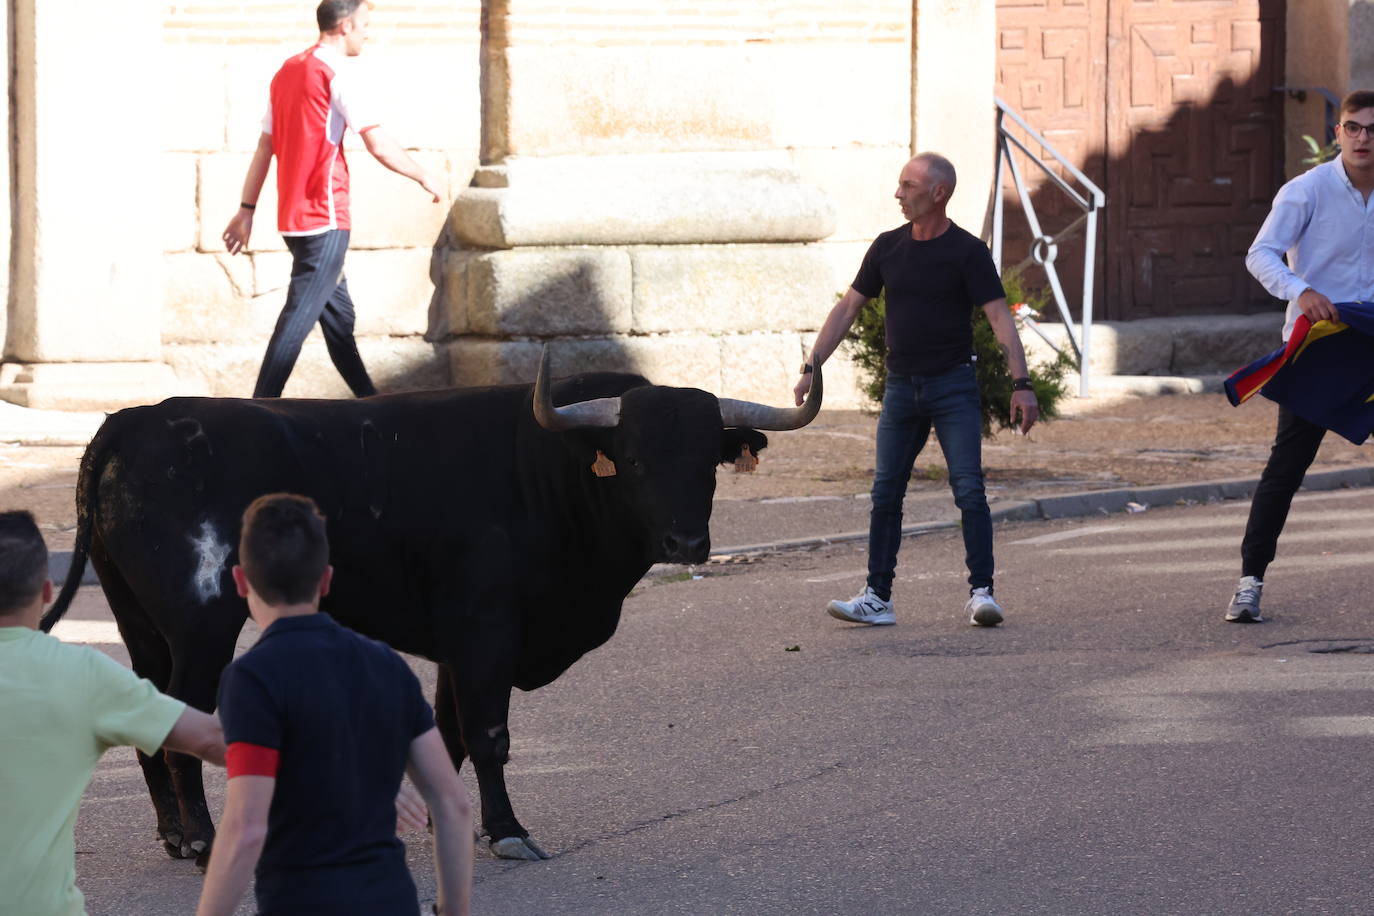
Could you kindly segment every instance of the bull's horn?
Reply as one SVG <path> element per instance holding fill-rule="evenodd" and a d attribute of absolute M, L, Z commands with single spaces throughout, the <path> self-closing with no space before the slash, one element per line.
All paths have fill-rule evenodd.
<path fill-rule="evenodd" d="M 549 377 L 549 350 L 546 344 L 543 350 L 533 396 L 533 409 L 536 420 L 544 428 L 554 432 L 587 427 L 616 427 L 619 421 L 620 397 L 594 399 L 556 408 L 552 402 Z"/>
<path fill-rule="evenodd" d="M 752 402 L 725 398 L 719 398 L 723 427 L 746 427 L 758 430 L 770 430 L 777 431 L 799 429 L 810 423 L 817 415 L 821 407 L 823 391 L 821 368 L 817 363 L 812 372 L 812 383 L 804 404 L 800 407 L 778 408 Z"/>

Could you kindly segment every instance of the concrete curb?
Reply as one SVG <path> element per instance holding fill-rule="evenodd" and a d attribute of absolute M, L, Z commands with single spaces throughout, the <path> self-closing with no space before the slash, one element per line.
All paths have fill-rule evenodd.
<path fill-rule="evenodd" d="M 1046 520 L 1108 514 L 1125 510 L 1128 502 L 1149 506 L 1163 506 L 1250 498 L 1258 483 L 1258 478 L 1238 478 L 1182 484 L 1113 489 L 1056 495 L 1006 504 L 995 509 L 991 513 L 993 521 Z M 723 548 L 712 551 L 710 558 L 720 560 L 739 555 L 814 548 L 837 543 L 868 539 L 867 530 L 803 538 L 797 538 Z M 1374 465 L 1307 473 L 1301 490 L 1312 491 L 1374 486 Z M 903 538 L 958 528 L 957 520 L 907 526 L 902 529 Z"/>

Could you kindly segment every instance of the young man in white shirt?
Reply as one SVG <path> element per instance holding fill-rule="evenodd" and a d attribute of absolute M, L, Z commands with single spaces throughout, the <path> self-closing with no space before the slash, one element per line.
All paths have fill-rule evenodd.
<path fill-rule="evenodd" d="M 1270 294 L 1289 301 L 1282 337 L 1286 342 L 1300 313 L 1312 321 L 1339 321 L 1334 303 L 1374 299 L 1374 208 L 1369 204 L 1374 187 L 1374 90 L 1350 92 L 1341 106 L 1340 157 L 1317 166 L 1283 185 L 1275 197 L 1272 209 L 1246 256 L 1247 268 Z M 1293 498 L 1327 431 L 1280 406 L 1274 446 L 1254 495 L 1241 550 L 1241 578 L 1224 617 L 1230 622 L 1261 622 L 1260 603 L 1266 569 L 1272 559 Z"/>

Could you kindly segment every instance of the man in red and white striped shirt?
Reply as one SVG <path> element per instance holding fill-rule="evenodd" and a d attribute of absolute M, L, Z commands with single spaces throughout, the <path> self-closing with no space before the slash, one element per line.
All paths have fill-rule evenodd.
<path fill-rule="evenodd" d="M 343 135 L 348 128 L 361 136 L 368 151 L 388 169 L 416 181 L 438 203 L 442 199 L 437 182 L 381 128 L 366 96 L 349 69 L 348 58 L 359 55 L 368 37 L 370 7 L 366 0 L 323 0 L 315 12 L 321 35 L 316 45 L 286 60 L 272 80 L 269 105 L 259 142 L 244 183 L 240 207 L 222 236 L 231 256 L 248 248 L 254 210 L 273 157 L 277 158 L 278 226 L 294 259 L 287 299 L 269 343 L 252 396 L 279 397 L 312 326 L 319 321 L 333 363 L 357 397 L 376 393 L 359 354 L 353 334 L 355 315 L 342 269 L 351 227 L 349 208 L 349 171 L 343 147 Z"/>

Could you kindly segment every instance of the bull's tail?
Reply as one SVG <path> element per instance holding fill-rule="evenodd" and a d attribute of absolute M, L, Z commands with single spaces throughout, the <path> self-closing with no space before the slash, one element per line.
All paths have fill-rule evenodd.
<path fill-rule="evenodd" d="M 61 589 L 54 603 L 41 618 L 40 629 L 47 633 L 64 616 L 81 583 L 92 542 L 95 510 L 99 480 L 113 450 L 114 435 L 112 417 L 107 417 L 88 445 L 82 457 L 76 489 L 77 531 L 70 565 Z"/>

